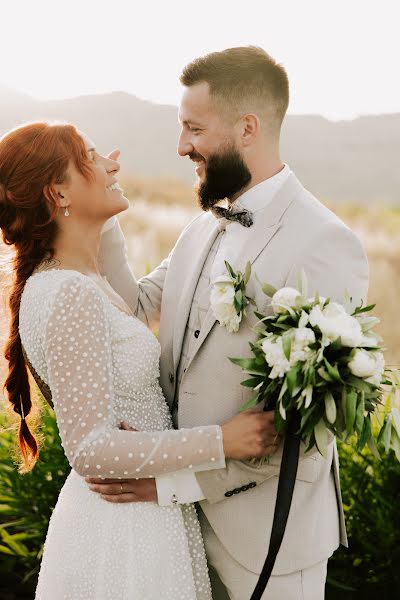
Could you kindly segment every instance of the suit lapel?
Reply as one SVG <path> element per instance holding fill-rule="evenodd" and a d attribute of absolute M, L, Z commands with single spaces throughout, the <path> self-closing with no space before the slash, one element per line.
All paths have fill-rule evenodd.
<path fill-rule="evenodd" d="M 193 268 L 186 278 L 177 308 L 173 341 L 173 358 L 175 371 L 179 363 L 184 335 L 194 294 L 204 263 L 219 232 L 218 224 L 214 216 L 210 214 L 209 219 L 204 220 L 203 230 L 196 232 L 196 237 L 191 240 L 191 244 L 185 250 L 189 256 L 194 256 L 194 261 Z M 199 239 L 204 241 L 199 245 Z"/>
<path fill-rule="evenodd" d="M 301 185 L 292 173 L 269 205 L 258 212 L 258 216 L 256 221 L 250 229 L 251 235 L 250 240 L 247 240 L 245 245 L 241 248 L 237 258 L 232 265 L 234 269 L 243 271 L 248 260 L 252 264 L 260 254 L 267 246 L 282 226 L 281 221 L 286 211 L 293 201 L 296 193 Z M 187 367 L 188 368 L 216 322 L 214 315 L 210 306 L 205 317 L 197 342 L 193 349 L 193 353 L 189 360 Z"/>

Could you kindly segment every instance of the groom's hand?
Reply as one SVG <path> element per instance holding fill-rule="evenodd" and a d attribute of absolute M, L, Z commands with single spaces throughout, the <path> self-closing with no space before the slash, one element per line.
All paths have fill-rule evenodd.
<path fill-rule="evenodd" d="M 156 503 L 158 500 L 155 479 L 137 479 L 132 480 L 112 479 L 99 480 L 98 478 L 85 478 L 90 490 L 99 494 L 105 500 L 109 502 L 116 503 L 147 502 L 151 501 Z"/>

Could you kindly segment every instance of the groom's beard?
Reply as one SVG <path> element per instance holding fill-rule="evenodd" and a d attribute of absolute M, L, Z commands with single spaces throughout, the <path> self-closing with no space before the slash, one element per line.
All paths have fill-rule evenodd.
<path fill-rule="evenodd" d="M 207 211 L 215 205 L 217 201 L 226 198 L 230 198 L 237 194 L 251 181 L 251 174 L 237 149 L 232 146 L 226 150 L 210 156 L 205 163 L 205 171 L 204 180 L 200 182 L 196 190 L 199 204 L 204 211 Z"/>

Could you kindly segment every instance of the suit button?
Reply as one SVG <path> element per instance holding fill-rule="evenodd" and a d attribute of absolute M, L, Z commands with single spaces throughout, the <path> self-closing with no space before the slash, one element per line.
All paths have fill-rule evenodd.
<path fill-rule="evenodd" d="M 251 488 L 257 487 L 256 486 L 256 482 L 250 482 L 248 485 L 248 489 Z"/>
<path fill-rule="evenodd" d="M 194 333 L 194 337 L 197 338 L 198 338 L 200 334 L 200 330 L 196 330 Z"/>
<path fill-rule="evenodd" d="M 169 380 L 172 384 L 174 381 L 174 375 L 171 371 L 169 374 Z"/>
<path fill-rule="evenodd" d="M 245 485 L 243 486 L 242 486 L 241 490 L 243 491 L 247 491 L 249 489 L 249 485 Z"/>
<path fill-rule="evenodd" d="M 239 488 L 235 488 L 233 491 L 234 494 L 237 494 L 241 492 L 242 490 Z"/>
<path fill-rule="evenodd" d="M 233 495 L 233 491 L 229 491 L 225 493 L 225 497 L 231 497 Z"/>

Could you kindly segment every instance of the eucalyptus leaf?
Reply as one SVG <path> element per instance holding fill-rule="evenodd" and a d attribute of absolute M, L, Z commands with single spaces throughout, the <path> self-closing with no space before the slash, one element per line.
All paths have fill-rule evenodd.
<path fill-rule="evenodd" d="M 362 395 L 358 402 L 357 409 L 356 408 L 355 428 L 358 433 L 361 434 L 363 427 L 364 423 L 365 403 L 364 396 Z"/>
<path fill-rule="evenodd" d="M 320 419 L 316 426 L 315 425 L 314 430 L 315 440 L 319 451 L 325 458 L 327 450 L 327 430 L 323 419 Z"/>
<path fill-rule="evenodd" d="M 327 391 L 325 394 L 324 398 L 325 404 L 325 412 L 328 422 L 332 424 L 335 423 L 337 411 L 336 410 L 336 404 L 333 396 L 331 392 Z"/>
<path fill-rule="evenodd" d="M 277 291 L 272 285 L 266 283 L 262 285 L 262 290 L 265 295 L 271 298 L 274 296 Z"/>
<path fill-rule="evenodd" d="M 236 279 L 236 274 L 231 266 L 228 261 L 225 260 L 225 265 L 230 275 L 233 279 Z"/>
<path fill-rule="evenodd" d="M 364 417 L 363 429 L 362 430 L 358 440 L 358 443 L 357 447 L 359 451 L 361 451 L 370 438 L 372 434 L 371 429 L 371 422 L 369 414 L 368 416 Z"/>
<path fill-rule="evenodd" d="M 249 260 L 246 264 L 245 272 L 244 277 L 244 281 L 247 286 L 247 284 L 250 278 L 251 274 L 251 264 Z"/>
<path fill-rule="evenodd" d="M 350 434 L 353 432 L 356 413 L 357 399 L 357 394 L 353 391 L 347 392 L 345 419 L 346 417 L 346 428 L 348 433 Z"/>

